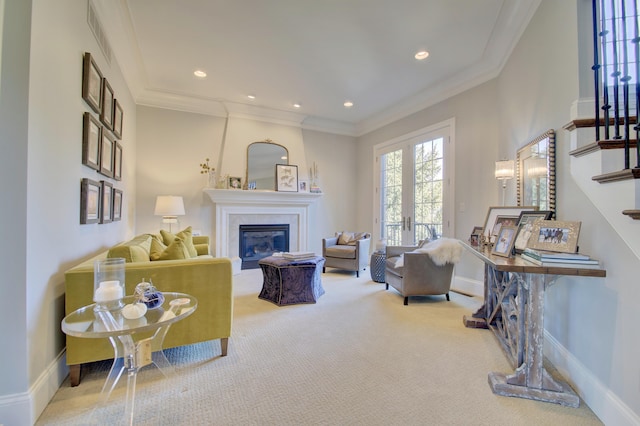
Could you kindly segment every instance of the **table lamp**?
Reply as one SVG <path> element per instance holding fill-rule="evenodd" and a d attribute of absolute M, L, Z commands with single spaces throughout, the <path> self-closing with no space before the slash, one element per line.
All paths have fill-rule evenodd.
<path fill-rule="evenodd" d="M 162 222 L 165 224 L 169 224 L 169 231 L 172 232 L 172 224 L 178 224 L 178 220 L 177 216 L 185 215 L 185 210 L 182 196 L 161 195 L 157 197 L 155 207 L 154 215 L 163 217 Z"/>
<path fill-rule="evenodd" d="M 515 168 L 513 160 L 504 160 L 495 162 L 495 179 L 502 181 L 503 197 L 503 206 L 505 205 L 506 185 L 506 181 L 515 177 Z"/>

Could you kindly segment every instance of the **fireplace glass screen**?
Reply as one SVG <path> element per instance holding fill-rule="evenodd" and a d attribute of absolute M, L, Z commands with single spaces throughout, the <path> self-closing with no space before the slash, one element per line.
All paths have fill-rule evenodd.
<path fill-rule="evenodd" d="M 239 232 L 239 254 L 242 260 L 242 269 L 254 269 L 259 267 L 258 262 L 262 258 L 270 256 L 276 252 L 284 252 L 289 251 L 289 224 L 280 224 L 266 225 L 260 224 L 258 225 L 240 225 Z"/>

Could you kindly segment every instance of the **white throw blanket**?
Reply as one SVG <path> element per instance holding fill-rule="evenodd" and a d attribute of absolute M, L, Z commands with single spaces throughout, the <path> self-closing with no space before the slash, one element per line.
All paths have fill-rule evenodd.
<path fill-rule="evenodd" d="M 447 263 L 456 263 L 460 260 L 462 252 L 462 246 L 457 239 L 447 238 L 441 238 L 430 242 L 421 248 L 416 249 L 411 252 L 416 253 L 427 253 L 436 265 L 441 266 Z M 395 265 L 398 268 L 404 266 L 404 256 L 400 255 Z"/>

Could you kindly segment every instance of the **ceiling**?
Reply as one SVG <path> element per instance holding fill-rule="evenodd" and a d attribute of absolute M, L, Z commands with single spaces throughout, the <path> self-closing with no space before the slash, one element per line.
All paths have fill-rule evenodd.
<path fill-rule="evenodd" d="M 296 122 L 304 127 L 358 136 L 497 76 L 541 0 L 164 0 L 93 0 L 113 52 L 137 103 L 217 115 L 257 116 L 269 120 Z M 420 62 L 413 57 L 421 49 L 431 54 Z M 208 73 L 204 79 L 193 76 L 197 68 Z M 347 99 L 354 103 L 350 109 L 342 105 Z"/>

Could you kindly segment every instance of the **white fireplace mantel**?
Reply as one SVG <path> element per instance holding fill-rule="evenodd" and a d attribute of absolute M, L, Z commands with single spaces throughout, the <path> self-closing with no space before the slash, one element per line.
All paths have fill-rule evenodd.
<path fill-rule="evenodd" d="M 321 197 L 322 193 L 283 192 L 259 190 L 239 190 L 211 189 L 207 188 L 203 190 L 215 205 L 215 227 L 216 245 L 215 249 L 216 257 L 234 257 L 238 255 L 238 242 L 239 224 L 258 223 L 272 224 L 276 222 L 290 224 L 290 240 L 289 245 L 291 251 L 307 250 L 307 245 L 309 230 L 308 218 L 310 206 Z"/>

